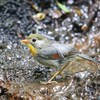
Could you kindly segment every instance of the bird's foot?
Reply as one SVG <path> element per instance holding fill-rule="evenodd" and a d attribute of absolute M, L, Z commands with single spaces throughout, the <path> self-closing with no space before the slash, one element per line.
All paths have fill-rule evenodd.
<path fill-rule="evenodd" d="M 58 82 L 56 81 L 48 81 L 46 82 L 40 81 L 40 83 L 45 85 L 48 84 L 56 84 Z"/>

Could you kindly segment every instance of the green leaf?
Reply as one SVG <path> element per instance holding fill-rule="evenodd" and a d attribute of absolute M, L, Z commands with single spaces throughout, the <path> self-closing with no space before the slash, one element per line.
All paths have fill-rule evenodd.
<path fill-rule="evenodd" d="M 71 12 L 67 7 L 56 0 L 57 5 L 61 8 L 64 12 L 69 13 Z"/>

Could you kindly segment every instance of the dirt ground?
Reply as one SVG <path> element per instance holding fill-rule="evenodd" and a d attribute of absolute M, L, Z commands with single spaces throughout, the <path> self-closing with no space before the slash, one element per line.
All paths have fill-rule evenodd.
<path fill-rule="evenodd" d="M 44 85 L 39 82 L 43 81 L 47 81 L 57 69 L 42 65 L 36 61 L 34 59 L 30 53 L 28 48 L 24 45 L 22 45 L 20 41 L 32 33 L 36 33 L 41 34 L 45 36 L 50 39 L 57 41 L 61 43 L 75 43 L 75 49 L 80 52 L 84 53 L 90 56 L 100 62 L 100 1 L 98 0 L 69 0 L 36 0 L 0 0 L 0 100 L 100 100 L 100 64 L 95 63 L 81 58 L 77 58 L 72 61 L 62 73 L 62 77 L 60 74 L 53 80 L 57 82 Z M 66 7 L 63 9 L 64 5 Z M 60 7 L 59 5 L 60 2 Z"/>

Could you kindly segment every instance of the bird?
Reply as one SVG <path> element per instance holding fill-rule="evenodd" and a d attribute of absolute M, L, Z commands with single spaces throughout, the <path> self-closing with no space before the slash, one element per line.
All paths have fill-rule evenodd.
<path fill-rule="evenodd" d="M 59 68 L 61 69 L 57 71 L 47 82 L 48 83 L 52 82 L 52 81 L 57 75 L 61 74 L 62 71 L 66 68 L 69 63 L 70 62 L 77 56 L 88 60 L 91 61 L 98 63 L 98 61 L 87 55 L 79 52 L 77 51 L 76 51 L 75 47 L 75 43 L 68 44 L 64 43 L 60 43 L 56 41 L 50 39 L 41 34 L 31 34 L 25 39 L 21 40 L 21 43 L 24 43 L 29 49 L 35 60 L 36 60 L 40 63 L 46 66 L 58 68 Z"/>

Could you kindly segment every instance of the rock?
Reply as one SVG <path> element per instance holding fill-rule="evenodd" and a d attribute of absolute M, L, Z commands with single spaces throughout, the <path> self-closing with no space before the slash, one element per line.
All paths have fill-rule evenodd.
<path fill-rule="evenodd" d="M 88 71 L 91 73 L 95 73 L 98 69 L 99 67 L 100 69 L 100 63 L 99 65 L 91 61 L 89 61 L 81 58 L 79 59 L 75 59 L 71 62 L 70 63 L 66 68 L 64 71 L 68 74 L 71 74 L 72 75 L 79 72 Z"/>

